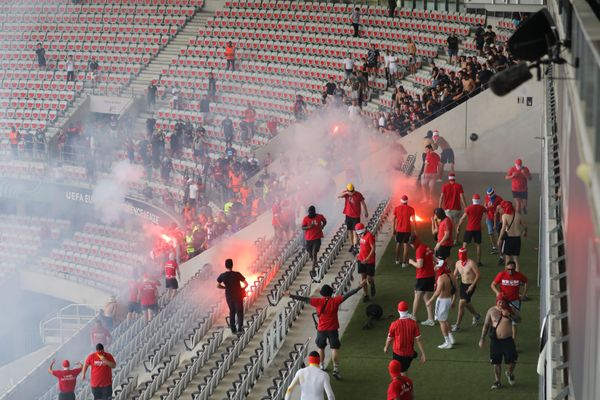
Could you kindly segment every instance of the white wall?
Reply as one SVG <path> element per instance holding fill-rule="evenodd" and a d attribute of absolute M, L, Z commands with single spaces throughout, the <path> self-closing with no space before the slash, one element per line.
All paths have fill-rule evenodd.
<path fill-rule="evenodd" d="M 101 290 L 72 281 L 52 276 L 32 270 L 23 270 L 20 272 L 21 286 L 22 289 L 31 291 L 70 301 L 74 303 L 81 304 L 103 305 L 107 300 L 109 295 L 114 293 L 107 293 Z"/>

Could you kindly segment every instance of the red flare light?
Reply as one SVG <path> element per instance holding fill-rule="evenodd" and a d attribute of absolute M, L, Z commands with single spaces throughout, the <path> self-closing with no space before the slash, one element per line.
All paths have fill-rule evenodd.
<path fill-rule="evenodd" d="M 175 243 L 175 239 L 165 234 L 161 234 L 161 237 L 165 242 L 169 244 L 173 244 Z"/>
<path fill-rule="evenodd" d="M 419 216 L 415 214 L 415 221 L 418 222 L 423 222 L 424 220 Z"/>

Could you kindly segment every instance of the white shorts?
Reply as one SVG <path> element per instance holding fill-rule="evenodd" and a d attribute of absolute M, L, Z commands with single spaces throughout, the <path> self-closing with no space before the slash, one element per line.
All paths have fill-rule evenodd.
<path fill-rule="evenodd" d="M 396 74 L 398 70 L 396 65 L 390 65 L 389 68 L 389 73 L 393 75 L 395 75 Z"/>
<path fill-rule="evenodd" d="M 452 298 L 437 298 L 435 308 L 435 320 L 443 322 L 447 321 L 451 307 L 452 302 Z"/>
<path fill-rule="evenodd" d="M 445 210 L 445 214 L 453 221 L 454 225 L 455 228 L 462 214 L 462 210 Z"/>

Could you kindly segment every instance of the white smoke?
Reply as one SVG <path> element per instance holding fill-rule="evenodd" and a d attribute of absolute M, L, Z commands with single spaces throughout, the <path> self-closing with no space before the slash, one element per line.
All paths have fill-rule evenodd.
<path fill-rule="evenodd" d="M 111 173 L 106 177 L 99 180 L 93 192 L 93 199 L 95 210 L 104 224 L 111 224 L 119 221 L 126 212 L 126 208 L 125 197 L 128 191 L 129 183 L 139 181 L 143 175 L 143 168 L 138 165 L 131 165 L 128 161 L 124 160 L 114 164 Z"/>

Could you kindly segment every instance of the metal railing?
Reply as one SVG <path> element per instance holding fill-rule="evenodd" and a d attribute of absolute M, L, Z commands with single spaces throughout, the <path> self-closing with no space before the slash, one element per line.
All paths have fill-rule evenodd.
<path fill-rule="evenodd" d="M 267 396 L 262 397 L 262 400 L 283 400 L 285 396 L 286 391 L 295 375 L 297 371 L 301 369 L 307 356 L 310 338 L 309 338 L 302 344 L 295 344 L 295 350 L 289 353 L 288 360 L 284 363 L 287 367 L 287 368 L 279 370 L 280 377 L 274 379 L 274 385 L 269 388 Z"/>
<path fill-rule="evenodd" d="M 45 320 L 40 322 L 40 334 L 44 343 L 48 344 L 50 337 L 54 339 L 59 338 L 59 343 L 64 343 L 64 341 L 78 331 L 91 320 L 96 318 L 98 314 L 98 309 L 102 307 L 98 305 L 78 304 L 71 304 L 64 307 Z"/>

